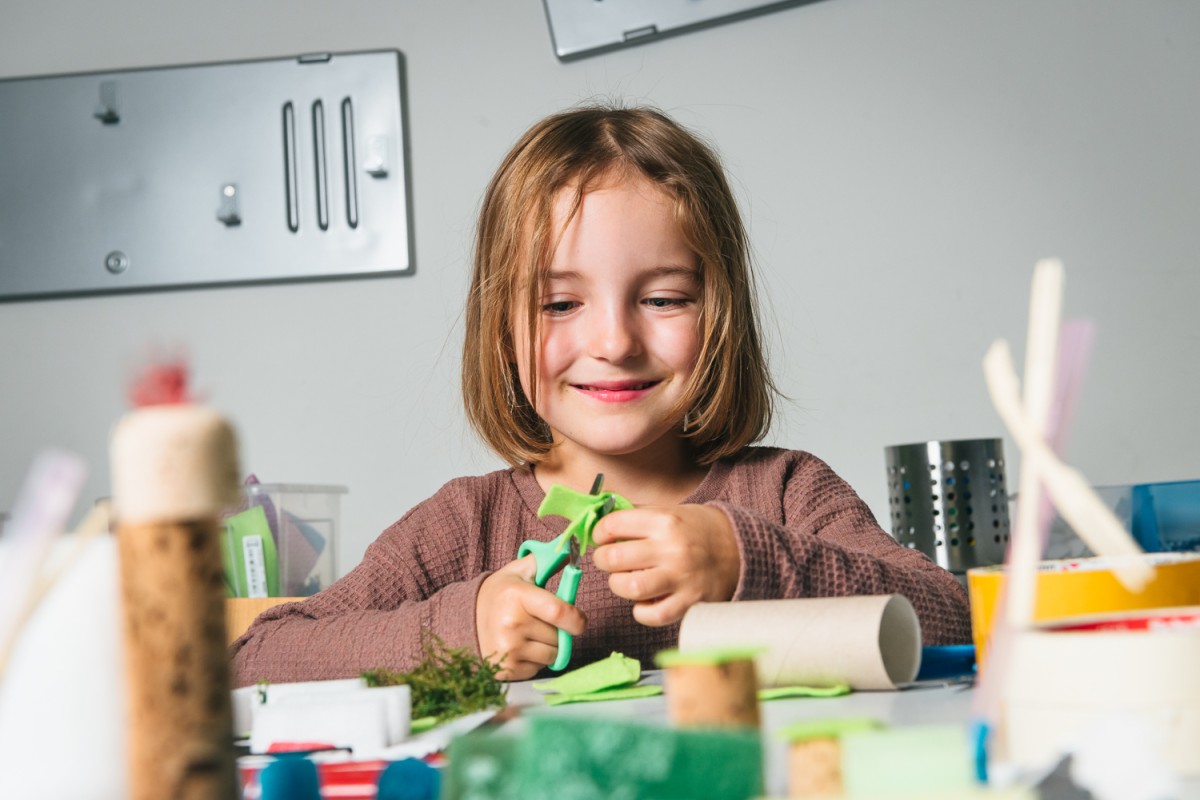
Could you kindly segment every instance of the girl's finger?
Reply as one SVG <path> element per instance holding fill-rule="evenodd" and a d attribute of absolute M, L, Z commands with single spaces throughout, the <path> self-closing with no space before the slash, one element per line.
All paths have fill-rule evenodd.
<path fill-rule="evenodd" d="M 625 540 L 599 546 L 592 551 L 592 564 L 602 571 L 613 573 L 653 568 L 659 561 L 655 554 L 656 549 L 653 543 L 647 540 Z"/>
<path fill-rule="evenodd" d="M 616 511 L 603 516 L 592 529 L 592 540 L 598 545 L 609 544 L 617 541 L 644 538 L 652 528 L 652 523 L 655 518 L 655 510 L 648 508 L 635 508 Z"/>
<path fill-rule="evenodd" d="M 690 606 L 679 593 L 675 593 L 648 601 L 635 603 L 633 614 L 635 620 L 640 623 L 649 627 L 660 627 L 680 621 Z"/>
<path fill-rule="evenodd" d="M 612 573 L 609 578 L 609 585 L 614 594 L 637 603 L 654 600 L 672 593 L 675 587 L 670 575 L 663 569 L 647 569 Z"/>

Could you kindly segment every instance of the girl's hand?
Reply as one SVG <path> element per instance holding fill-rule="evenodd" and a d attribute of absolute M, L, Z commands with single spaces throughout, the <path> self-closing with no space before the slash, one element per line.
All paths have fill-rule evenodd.
<path fill-rule="evenodd" d="M 647 626 L 662 626 L 678 621 L 693 604 L 702 601 L 726 601 L 732 599 L 740 574 L 740 555 L 732 526 L 724 512 L 717 508 L 703 505 L 682 505 L 662 508 L 645 507 L 613 512 L 601 518 L 593 530 L 593 538 L 597 546 L 593 552 L 593 565 L 610 573 L 609 586 L 616 595 L 634 601 L 634 619 Z"/>
<path fill-rule="evenodd" d="M 584 632 L 586 621 L 581 611 L 546 590 L 535 585 L 536 559 L 532 554 L 509 563 L 482 581 L 477 597 L 476 606 L 477 635 L 482 655 L 503 667 L 496 675 L 501 680 L 511 681 L 531 678 L 542 668 L 554 662 L 557 655 L 558 628 L 577 637 Z"/>

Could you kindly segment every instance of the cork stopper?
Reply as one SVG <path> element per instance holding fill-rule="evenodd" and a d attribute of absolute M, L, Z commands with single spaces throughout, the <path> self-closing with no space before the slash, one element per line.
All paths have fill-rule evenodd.
<path fill-rule="evenodd" d="M 235 434 L 224 418 L 210 408 L 191 404 L 149 405 L 130 412 L 117 423 L 112 436 L 110 450 L 114 515 L 120 524 L 135 524 L 156 521 L 183 521 L 217 516 L 239 502 L 238 458 Z"/>

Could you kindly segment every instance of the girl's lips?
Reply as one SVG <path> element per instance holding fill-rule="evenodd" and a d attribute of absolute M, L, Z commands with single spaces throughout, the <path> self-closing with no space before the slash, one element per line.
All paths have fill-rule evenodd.
<path fill-rule="evenodd" d="M 623 381 L 619 382 L 600 382 L 588 384 L 572 384 L 573 388 L 588 397 L 603 402 L 625 402 L 639 398 L 647 394 L 657 385 L 659 381 Z"/>

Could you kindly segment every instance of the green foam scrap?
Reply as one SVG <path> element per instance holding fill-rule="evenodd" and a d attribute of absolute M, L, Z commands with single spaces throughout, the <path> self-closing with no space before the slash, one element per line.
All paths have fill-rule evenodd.
<path fill-rule="evenodd" d="M 731 647 L 689 651 L 685 652 L 675 649 L 660 651 L 655 657 L 655 664 L 662 668 L 681 666 L 693 666 L 702 665 L 713 666 L 754 659 L 766 651 L 766 647 Z"/>
<path fill-rule="evenodd" d="M 879 720 L 867 717 L 837 717 L 800 722 L 783 727 L 777 731 L 778 738 L 791 742 L 798 742 L 816 739 L 841 738 L 852 733 L 878 730 L 884 727 Z"/>
<path fill-rule="evenodd" d="M 426 716 L 411 719 L 410 730 L 413 735 L 425 732 L 434 728 L 439 724 L 439 719 L 435 716 Z"/>
<path fill-rule="evenodd" d="M 643 686 L 625 686 L 577 694 L 556 694 L 547 696 L 546 701 L 547 706 L 554 706 L 580 702 L 599 702 L 642 698 L 660 695 L 663 691 L 663 687 L 659 685 L 645 685 Z"/>
<path fill-rule="evenodd" d="M 594 662 L 566 673 L 551 680 L 532 684 L 534 688 L 543 691 L 556 692 L 567 695 L 577 695 L 635 684 L 641 677 L 640 661 L 625 656 L 618 652 L 613 652 L 605 659 Z"/>
<path fill-rule="evenodd" d="M 562 516 L 571 521 L 560 537 L 560 548 L 572 537 L 578 541 L 581 555 L 587 552 L 588 547 L 592 545 L 592 530 L 600 518 L 600 509 L 610 497 L 613 501 L 613 510 L 624 510 L 633 508 L 633 504 L 622 496 L 612 492 L 602 492 L 596 495 L 581 493 L 559 484 L 552 484 L 537 511 L 537 517 L 553 516 Z"/>
<path fill-rule="evenodd" d="M 762 702 L 780 699 L 803 697 L 824 698 L 841 696 L 851 693 L 850 685 L 842 683 L 829 686 L 808 686 L 800 685 L 764 688 L 759 690 L 758 699 Z"/>
<path fill-rule="evenodd" d="M 763 747 L 757 732 L 732 729 L 678 729 L 627 720 L 546 715 L 529 718 L 529 727 L 517 746 L 516 776 L 522 800 L 607 800 L 614 797 L 641 797 L 669 800 L 704 798 L 711 800 L 743 800 L 763 794 Z"/>

